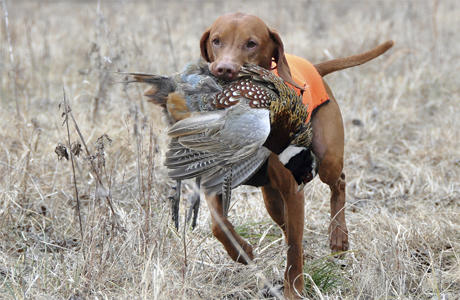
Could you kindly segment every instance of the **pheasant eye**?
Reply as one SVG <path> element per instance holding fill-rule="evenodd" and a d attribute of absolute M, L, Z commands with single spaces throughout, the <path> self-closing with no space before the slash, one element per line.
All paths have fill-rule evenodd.
<path fill-rule="evenodd" d="M 215 38 L 212 40 L 212 44 L 215 46 L 219 46 L 220 44 L 221 43 L 219 38 Z"/>
<path fill-rule="evenodd" d="M 251 40 L 247 42 L 246 46 L 248 49 L 252 49 L 256 47 L 257 45 L 257 43 Z"/>

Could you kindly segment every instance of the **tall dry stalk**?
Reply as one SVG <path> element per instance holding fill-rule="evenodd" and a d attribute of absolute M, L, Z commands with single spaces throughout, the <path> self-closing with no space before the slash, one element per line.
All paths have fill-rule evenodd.
<path fill-rule="evenodd" d="M 18 119 L 21 115 L 18 96 L 18 87 L 17 83 L 18 71 L 18 67 L 16 64 L 14 55 L 12 42 L 9 27 L 9 23 L 8 12 L 5 0 L 2 0 L 2 7 L 4 15 L 4 21 L 7 40 L 8 50 L 11 68 L 12 68 L 9 74 L 10 78 L 14 78 L 14 80 L 9 80 L 13 86 L 13 95 L 16 106 L 16 113 Z"/>
<path fill-rule="evenodd" d="M 67 147 L 70 157 L 72 169 L 74 191 L 76 203 L 76 211 L 78 216 L 81 239 L 82 245 L 84 241 L 84 231 L 82 222 L 81 211 L 80 207 L 81 207 L 78 189 L 76 177 L 74 157 L 74 153 L 71 149 L 70 131 L 68 122 L 69 118 L 69 114 L 71 110 L 70 106 L 67 101 L 66 93 L 64 88 L 63 91 L 63 110 L 64 122 L 66 126 L 67 138 Z M 86 257 L 84 247 L 82 247 L 83 255 L 86 261 Z"/>

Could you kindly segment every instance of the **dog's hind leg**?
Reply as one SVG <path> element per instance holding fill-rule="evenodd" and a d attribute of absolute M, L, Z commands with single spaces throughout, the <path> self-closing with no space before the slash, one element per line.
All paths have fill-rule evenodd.
<path fill-rule="evenodd" d="M 321 181 L 329 185 L 331 192 L 331 197 L 330 201 L 331 209 L 331 222 L 329 227 L 330 241 L 330 247 L 333 252 L 348 250 L 349 246 L 348 239 L 348 233 L 345 218 L 345 176 L 343 172 L 344 136 L 343 122 L 339 107 L 329 87 L 324 83 L 330 99 L 329 103 L 323 105 L 317 110 L 312 119 L 313 133 L 313 150 L 319 160 L 319 169 L 318 173 Z"/>

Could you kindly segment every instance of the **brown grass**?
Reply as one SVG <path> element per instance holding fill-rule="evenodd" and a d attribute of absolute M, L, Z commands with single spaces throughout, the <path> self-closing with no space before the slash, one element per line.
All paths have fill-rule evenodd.
<path fill-rule="evenodd" d="M 250 2 L 212 1 L 164 1 L 148 2 L 108 1 L 75 3 L 1 0 L 8 11 L 8 29 L 3 9 L 0 31 L 0 175 L 0 298 L 75 299 L 93 298 L 200 299 L 234 299 L 260 298 L 265 279 L 275 283 L 283 277 L 286 249 L 280 231 L 268 217 L 258 190 L 244 186 L 234 193 L 235 204 L 230 213 L 231 220 L 256 247 L 255 265 L 247 267 L 232 262 L 210 231 L 208 210 L 203 204 L 197 229 L 176 232 L 171 224 L 167 199 L 171 183 L 162 164 L 166 145 L 165 120 L 160 109 L 144 103 L 141 87 L 115 84 L 114 71 L 134 71 L 169 74 L 198 57 L 200 33 L 220 14 L 237 10 L 258 14 L 280 32 L 287 50 L 316 62 L 360 52 L 390 38 L 397 43 L 391 52 L 363 66 L 333 74 L 327 78 L 342 109 L 346 130 L 347 215 L 352 249 L 342 260 L 328 258 L 329 190 L 317 178 L 305 188 L 306 199 L 305 254 L 308 275 L 313 278 L 317 262 L 326 261 L 337 267 L 329 274 L 339 274 L 340 282 L 330 288 L 311 289 L 310 298 L 355 298 L 458 299 L 460 292 L 460 92 L 460 46 L 458 32 L 460 25 L 460 7 L 455 0 L 435 1 L 301 1 L 283 5 L 281 1 Z M 75 157 L 75 177 L 80 199 L 83 239 L 80 234 L 71 163 L 65 159 L 58 160 L 54 151 L 58 143 L 67 144 L 67 133 L 59 105 L 64 87 L 72 112 L 90 151 Z M 80 140 L 73 122 L 69 122 L 71 144 Z"/>

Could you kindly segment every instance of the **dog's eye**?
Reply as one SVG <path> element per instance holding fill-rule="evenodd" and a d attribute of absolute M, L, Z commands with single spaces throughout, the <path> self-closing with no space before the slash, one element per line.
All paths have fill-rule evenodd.
<path fill-rule="evenodd" d="M 221 42 L 220 43 L 220 39 L 216 38 L 215 37 L 212 41 L 212 44 L 215 46 L 219 46 Z"/>
<path fill-rule="evenodd" d="M 255 48 L 257 45 L 257 43 L 251 40 L 247 42 L 246 47 L 249 49 Z"/>

